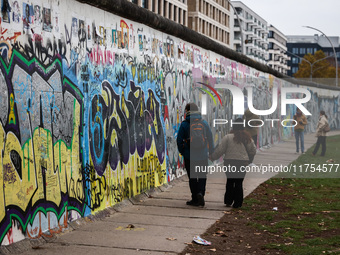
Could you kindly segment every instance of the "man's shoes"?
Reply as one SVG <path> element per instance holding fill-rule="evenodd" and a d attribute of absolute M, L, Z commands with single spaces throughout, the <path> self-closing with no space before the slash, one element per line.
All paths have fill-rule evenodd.
<path fill-rule="evenodd" d="M 195 206 L 199 206 L 198 202 L 197 201 L 189 200 L 191 201 L 187 201 L 186 204 L 186 205 Z"/>
<path fill-rule="evenodd" d="M 198 205 L 201 206 L 203 206 L 203 208 L 205 204 L 204 197 L 201 193 L 198 193 L 197 196 Z"/>

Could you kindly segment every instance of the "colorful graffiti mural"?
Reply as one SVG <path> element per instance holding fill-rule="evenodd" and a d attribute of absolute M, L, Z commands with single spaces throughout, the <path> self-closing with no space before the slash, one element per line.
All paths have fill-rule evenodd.
<path fill-rule="evenodd" d="M 89 6 L 73 1 L 65 2 L 52 0 L 47 3 L 40 1 L 3 0 L 9 5 L 2 9 L 0 23 L 0 188 L 0 244 L 7 245 L 27 237 L 32 239 L 62 231 L 70 221 L 92 214 L 118 203 L 125 199 L 166 183 L 185 174 L 183 160 L 177 151 L 176 140 L 177 131 L 182 120 L 186 103 L 191 101 L 200 102 L 203 95 L 217 84 L 226 83 L 240 87 L 253 86 L 255 106 L 261 109 L 269 109 L 271 104 L 272 87 L 296 86 L 219 55 L 142 25 L 92 7 L 95 14 L 88 15 Z M 314 131 L 319 109 L 324 109 L 328 114 L 332 129 L 340 127 L 339 105 L 339 93 L 309 87 L 313 99 L 306 106 L 312 113 L 307 130 Z M 229 91 L 217 90 L 223 104 L 216 104 L 214 96 L 209 97 L 209 115 L 204 116 L 210 124 L 214 118 L 224 118 L 232 115 L 232 96 Z M 259 146 L 269 145 L 292 135 L 292 129 L 277 126 L 260 128 Z M 215 143 L 229 130 L 229 126 L 213 128 Z M 295 110 L 293 106 L 287 110 L 291 117 Z M 270 118 L 282 118 L 276 112 Z M 69 10 L 80 10 L 75 14 Z M 202 84 L 210 85 L 202 89 Z"/>

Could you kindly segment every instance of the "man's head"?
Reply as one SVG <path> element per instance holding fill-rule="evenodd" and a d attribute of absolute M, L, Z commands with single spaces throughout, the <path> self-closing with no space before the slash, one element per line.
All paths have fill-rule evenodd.
<path fill-rule="evenodd" d="M 233 123 L 233 128 L 232 126 L 233 131 L 239 131 L 244 130 L 244 128 L 243 124 L 236 124 L 234 125 Z M 241 118 L 237 118 L 237 119 L 232 122 L 234 123 L 243 123 L 243 119 Z"/>
<path fill-rule="evenodd" d="M 301 114 L 302 116 L 302 111 L 298 108 L 297 107 L 296 114 L 300 116 Z"/>
<path fill-rule="evenodd" d="M 194 103 L 188 103 L 185 107 L 185 111 L 188 112 L 189 111 L 193 112 L 194 111 L 198 111 L 198 106 Z"/>

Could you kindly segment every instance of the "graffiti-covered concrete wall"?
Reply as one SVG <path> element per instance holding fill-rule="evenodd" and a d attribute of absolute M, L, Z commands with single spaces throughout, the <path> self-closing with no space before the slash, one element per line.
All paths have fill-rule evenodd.
<path fill-rule="evenodd" d="M 176 148 L 176 133 L 181 122 L 185 104 L 191 101 L 201 102 L 202 96 L 209 95 L 209 114 L 205 117 L 211 124 L 213 118 L 225 118 L 232 115 L 232 95 L 227 91 L 218 90 L 213 94 L 211 88 L 221 83 L 232 84 L 242 89 L 251 84 L 254 88 L 255 106 L 265 109 L 270 108 L 273 88 L 277 88 L 278 95 L 282 86 L 297 86 L 245 64 L 250 59 L 240 62 L 236 61 L 234 55 L 226 56 L 199 46 L 200 42 L 193 44 L 171 34 L 76 1 L 2 0 L 0 27 L 0 149 L 0 244 L 5 245 L 27 238 L 32 239 L 62 231 L 70 221 L 90 215 L 150 189 L 166 183 L 184 174 L 182 168 L 183 162 Z M 307 106 L 312 114 L 308 131 L 314 131 L 318 113 L 321 108 L 328 112 L 332 128 L 339 128 L 340 118 L 338 114 L 339 92 L 311 87 L 312 99 Z M 291 136 L 292 128 L 276 125 L 272 128 L 265 126 L 260 129 L 259 146 L 271 144 Z M 229 126 L 219 126 L 213 130 L 215 142 L 228 131 Z M 279 108 L 270 118 L 282 119 Z M 292 116 L 295 110 L 293 106 L 288 109 L 287 116 Z"/>

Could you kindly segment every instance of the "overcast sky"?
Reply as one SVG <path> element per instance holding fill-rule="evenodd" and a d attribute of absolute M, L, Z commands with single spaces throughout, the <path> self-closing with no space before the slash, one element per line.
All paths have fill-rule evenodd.
<path fill-rule="evenodd" d="M 303 26 L 309 26 L 314 27 L 322 31 L 328 36 L 340 36 L 340 0 L 239 0 L 242 2 L 268 22 L 267 23 L 272 25 L 286 35 L 312 35 L 319 32 L 314 30 L 302 27 Z"/>

